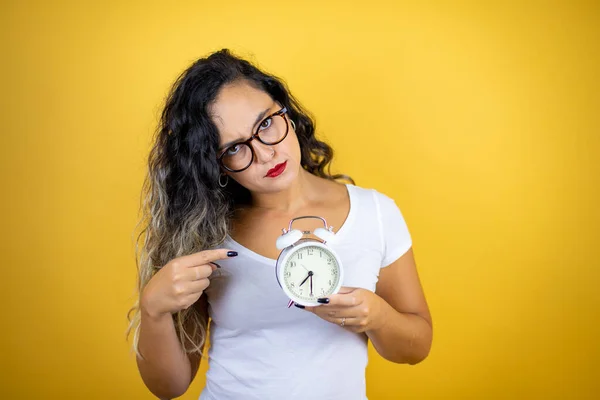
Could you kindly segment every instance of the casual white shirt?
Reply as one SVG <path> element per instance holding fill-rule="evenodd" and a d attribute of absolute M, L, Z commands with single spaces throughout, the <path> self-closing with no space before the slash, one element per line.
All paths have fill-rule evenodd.
<path fill-rule="evenodd" d="M 365 369 L 367 365 L 367 337 L 363 334 L 358 334 L 324 320 L 314 314 L 294 307 L 287 308 L 289 300 L 277 282 L 275 272 L 276 260 L 265 257 L 244 247 L 229 237 L 222 247 L 238 251 L 238 257 L 219 261 L 222 268 L 216 271 L 206 292 L 209 304 L 210 330 L 209 366 L 206 377 L 206 383 L 199 400 L 366 400 Z M 344 272 L 343 286 L 363 288 L 374 292 L 380 269 L 388 266 L 409 250 L 412 244 L 411 237 L 401 211 L 392 199 L 378 191 L 347 184 L 350 201 L 350 211 L 342 226 L 335 230 L 337 238 L 332 246 L 342 260 Z"/>

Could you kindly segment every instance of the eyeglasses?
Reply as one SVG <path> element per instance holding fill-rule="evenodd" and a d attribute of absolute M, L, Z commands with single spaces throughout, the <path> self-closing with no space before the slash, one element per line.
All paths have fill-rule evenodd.
<path fill-rule="evenodd" d="M 287 136 L 289 129 L 288 121 L 286 117 L 287 110 L 284 106 L 282 109 L 266 117 L 259 125 L 256 131 L 248 140 L 231 145 L 222 152 L 218 158 L 219 163 L 230 172 L 240 172 L 248 168 L 252 163 L 255 157 L 255 152 L 250 142 L 255 139 L 266 145 L 275 145 L 283 141 Z"/>

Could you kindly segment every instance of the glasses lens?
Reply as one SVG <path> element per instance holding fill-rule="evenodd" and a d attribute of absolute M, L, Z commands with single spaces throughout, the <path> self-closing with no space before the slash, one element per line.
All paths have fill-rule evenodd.
<path fill-rule="evenodd" d="M 224 152 L 222 160 L 223 165 L 228 169 L 232 171 L 238 171 L 242 170 L 246 168 L 251 164 L 252 160 L 252 152 L 248 144 L 239 144 L 230 147 Z"/>
<path fill-rule="evenodd" d="M 261 141 L 266 144 L 276 144 L 283 140 L 287 134 L 288 130 L 288 125 L 283 113 L 278 115 L 275 115 L 264 120 L 261 124 L 258 129 L 258 135 Z"/>

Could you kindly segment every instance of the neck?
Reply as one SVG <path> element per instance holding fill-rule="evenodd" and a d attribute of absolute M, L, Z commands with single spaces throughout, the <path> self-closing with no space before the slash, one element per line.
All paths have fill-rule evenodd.
<path fill-rule="evenodd" d="M 301 167 L 298 176 L 292 187 L 291 185 L 287 190 L 274 193 L 252 194 L 252 207 L 259 208 L 288 213 L 292 213 L 306 205 L 313 196 L 313 190 L 318 178 L 308 172 Z"/>

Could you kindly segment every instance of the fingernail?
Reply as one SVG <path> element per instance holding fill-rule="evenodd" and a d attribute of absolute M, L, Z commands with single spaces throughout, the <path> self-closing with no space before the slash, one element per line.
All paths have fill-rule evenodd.
<path fill-rule="evenodd" d="M 328 299 L 330 298 L 320 298 L 316 301 L 318 301 L 318 303 L 324 304 L 328 304 L 330 300 Z"/>
<path fill-rule="evenodd" d="M 210 264 L 214 264 L 213 265 L 217 267 L 215 268 L 220 268 L 222 267 L 218 264 L 214 262 L 210 262 Z"/>
<path fill-rule="evenodd" d="M 227 254 L 228 257 L 234 257 L 238 255 L 239 254 L 235 251 L 228 251 Z"/>
<path fill-rule="evenodd" d="M 305 306 L 298 304 L 295 303 L 294 306 L 298 308 L 305 309 Z"/>

